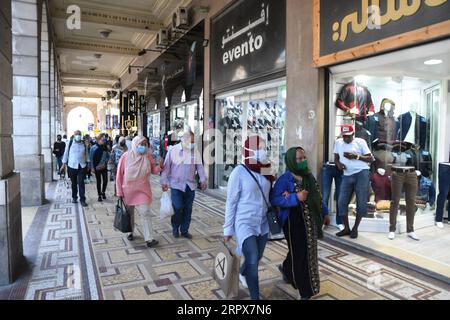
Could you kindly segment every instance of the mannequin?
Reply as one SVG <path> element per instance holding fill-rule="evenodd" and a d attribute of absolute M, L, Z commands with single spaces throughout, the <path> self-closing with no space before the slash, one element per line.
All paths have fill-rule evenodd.
<path fill-rule="evenodd" d="M 391 184 L 390 177 L 386 174 L 386 170 L 382 168 L 378 168 L 376 172 L 372 175 L 371 180 L 371 184 L 373 191 L 374 189 L 375 197 L 375 202 L 378 202 L 382 200 L 391 200 Z"/>
<path fill-rule="evenodd" d="M 409 105 L 409 111 L 405 113 L 400 115 L 397 120 L 396 130 L 398 133 L 397 140 L 408 142 L 419 146 L 422 150 L 426 148 L 427 130 L 427 120 L 422 116 L 417 113 L 418 103 L 414 102 Z"/>
<path fill-rule="evenodd" d="M 400 144 L 398 150 L 400 154 L 397 153 L 395 162 L 392 166 L 392 178 L 391 183 L 392 201 L 390 209 L 390 218 L 389 239 L 393 240 L 395 237 L 398 209 L 403 187 L 405 190 L 406 211 L 407 231 L 407 235 L 412 239 L 418 241 L 419 239 L 414 231 L 414 218 L 416 210 L 416 197 L 418 186 L 416 170 L 416 166 L 409 164 L 411 163 L 407 153 L 408 145 Z"/>
<path fill-rule="evenodd" d="M 394 116 L 395 108 L 395 104 L 393 100 L 386 98 L 384 98 L 381 103 L 379 112 L 367 118 L 366 127 L 370 132 L 373 140 L 377 139 L 381 143 L 385 143 L 392 144 L 396 139 L 396 124 Z"/>

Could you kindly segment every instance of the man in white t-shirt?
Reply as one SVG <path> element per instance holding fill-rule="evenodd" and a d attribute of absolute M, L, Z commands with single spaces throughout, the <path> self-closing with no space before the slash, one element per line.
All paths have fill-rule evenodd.
<path fill-rule="evenodd" d="M 344 172 L 340 188 L 338 203 L 339 213 L 344 224 L 344 229 L 336 234 L 338 237 L 348 235 L 352 238 L 357 238 L 358 234 L 358 227 L 363 217 L 367 215 L 367 206 L 369 187 L 369 171 L 370 165 L 374 160 L 366 141 L 360 138 L 354 138 L 354 126 L 346 124 L 341 127 L 342 138 L 336 140 L 334 148 L 335 162 L 338 169 Z M 357 215 L 354 226 L 350 229 L 348 217 L 348 206 L 354 191 L 356 193 L 357 209 Z"/>

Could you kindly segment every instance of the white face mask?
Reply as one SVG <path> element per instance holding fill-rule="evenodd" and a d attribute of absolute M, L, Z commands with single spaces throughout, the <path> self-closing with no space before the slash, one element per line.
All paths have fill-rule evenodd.
<path fill-rule="evenodd" d="M 390 112 L 392 109 L 392 105 L 390 103 L 386 103 L 384 106 L 384 110 L 387 112 Z"/>
<path fill-rule="evenodd" d="M 267 158 L 267 153 L 265 149 L 261 149 L 255 150 L 245 148 L 245 150 L 253 152 L 255 154 L 252 156 L 248 158 L 250 159 L 254 159 L 259 162 L 263 163 L 266 162 Z"/>

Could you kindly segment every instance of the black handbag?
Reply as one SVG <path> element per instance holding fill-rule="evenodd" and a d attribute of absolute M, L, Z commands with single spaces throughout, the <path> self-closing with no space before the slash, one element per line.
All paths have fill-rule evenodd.
<path fill-rule="evenodd" d="M 268 208 L 267 214 L 267 218 L 270 232 L 268 241 L 283 240 L 285 237 L 279 221 L 277 212 L 275 208 L 269 204 L 266 198 L 261 186 L 256 178 L 251 172 L 245 165 L 242 165 L 252 177 L 257 184 L 261 192 L 265 202 Z"/>
<path fill-rule="evenodd" d="M 122 232 L 123 233 L 131 233 L 132 231 L 131 218 L 130 212 L 127 210 L 122 198 L 119 198 L 116 205 L 116 210 L 114 222 L 114 228 Z"/>

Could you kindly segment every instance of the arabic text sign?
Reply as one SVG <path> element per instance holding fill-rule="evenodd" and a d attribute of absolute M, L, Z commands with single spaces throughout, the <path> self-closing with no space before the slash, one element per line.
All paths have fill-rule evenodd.
<path fill-rule="evenodd" d="M 234 83 L 255 78 L 259 76 L 285 69 L 286 23 L 286 0 L 242 0 L 235 3 L 212 21 L 211 58 L 212 89 L 215 90 Z"/>
<path fill-rule="evenodd" d="M 397 35 L 449 20 L 450 16 L 450 0 L 348 0 L 344 1 L 326 0 L 320 0 L 320 57 Z"/>

